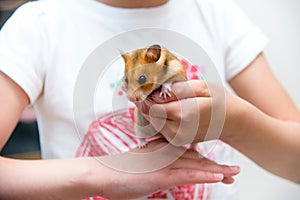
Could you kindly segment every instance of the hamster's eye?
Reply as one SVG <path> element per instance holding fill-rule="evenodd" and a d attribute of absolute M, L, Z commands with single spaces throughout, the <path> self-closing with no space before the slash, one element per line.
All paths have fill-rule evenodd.
<path fill-rule="evenodd" d="M 146 83 L 147 79 L 145 75 L 141 75 L 138 79 L 138 83 L 142 85 L 142 84 Z"/>
<path fill-rule="evenodd" d="M 129 77 L 125 76 L 124 80 L 127 85 L 128 85 L 128 78 Z"/>

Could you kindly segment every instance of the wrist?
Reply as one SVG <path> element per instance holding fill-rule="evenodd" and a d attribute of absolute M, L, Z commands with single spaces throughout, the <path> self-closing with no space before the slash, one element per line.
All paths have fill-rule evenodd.
<path fill-rule="evenodd" d="M 80 179 L 78 181 L 79 190 L 80 190 L 84 189 L 88 195 L 89 197 L 93 197 L 97 196 L 106 197 L 107 193 L 112 192 L 113 188 L 113 184 L 115 184 L 114 177 L 118 177 L 111 174 L 111 173 L 115 172 L 103 165 L 99 159 L 99 157 L 89 157 L 87 158 L 78 158 L 80 159 L 84 159 L 83 163 L 82 161 L 83 166 L 81 170 L 78 171 L 80 171 L 80 175 L 76 176 Z"/>
<path fill-rule="evenodd" d="M 234 144 L 239 142 L 242 138 L 243 133 L 248 129 L 249 122 L 249 118 L 255 113 L 254 106 L 249 103 L 246 101 L 235 95 L 229 94 L 231 96 L 228 98 L 226 98 L 226 115 L 223 129 L 222 133 L 220 137 L 221 140 L 230 145 L 234 145 Z"/>
<path fill-rule="evenodd" d="M 54 189 L 55 193 L 57 193 L 57 196 L 63 199 L 84 199 L 90 197 L 96 196 L 100 196 L 102 191 L 105 186 L 105 178 L 104 180 L 100 178 L 100 173 L 98 173 L 97 166 L 98 162 L 94 158 L 90 157 L 80 158 L 75 158 L 63 160 L 56 160 L 61 163 L 58 169 L 60 175 L 57 177 L 57 181 L 60 181 L 56 185 Z"/>

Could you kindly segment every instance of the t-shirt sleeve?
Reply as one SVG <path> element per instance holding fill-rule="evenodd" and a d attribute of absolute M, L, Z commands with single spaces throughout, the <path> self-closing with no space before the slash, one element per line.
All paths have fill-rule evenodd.
<path fill-rule="evenodd" d="M 42 33 L 41 28 L 43 18 L 43 14 L 33 3 L 28 3 L 21 7 L 10 17 L 1 30 L 0 35 L 0 70 L 8 76 L 20 86 L 27 94 L 31 102 L 34 103 L 42 91 L 44 75 L 43 71 L 43 63 L 45 59 L 44 51 L 45 47 L 45 38 Z"/>
<path fill-rule="evenodd" d="M 208 20 L 211 26 L 211 30 L 215 36 L 215 40 L 219 43 L 218 45 L 222 50 L 224 60 L 225 72 L 225 77 L 228 82 L 231 79 L 239 73 L 244 69 L 256 58 L 258 54 L 262 52 L 268 42 L 267 38 L 261 31 L 257 26 L 255 26 L 245 13 L 237 6 L 233 0 L 197 0 L 200 2 L 199 4 L 206 2 L 207 4 L 206 8 L 210 11 Z"/>
<path fill-rule="evenodd" d="M 224 19 L 223 17 L 225 27 L 224 28 L 225 32 L 224 37 L 225 35 L 226 40 L 224 48 L 225 52 L 224 57 L 225 61 L 226 71 L 226 79 L 230 80 L 248 66 L 257 56 L 257 55 L 263 51 L 268 42 L 267 38 L 258 27 L 254 25 L 241 9 L 231 0 L 226 0 L 224 11 Z"/>

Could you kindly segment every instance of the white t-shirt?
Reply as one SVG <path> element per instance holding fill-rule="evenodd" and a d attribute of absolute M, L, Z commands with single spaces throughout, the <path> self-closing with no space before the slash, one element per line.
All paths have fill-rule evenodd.
<path fill-rule="evenodd" d="M 0 34 L 0 69 L 24 89 L 35 108 L 39 127 L 42 157 L 46 159 L 105 154 L 109 152 L 125 151 L 129 148 L 136 146 L 133 140 L 118 135 L 130 130 L 131 126 L 127 126 L 125 131 L 112 125 L 112 97 L 116 97 L 113 101 L 124 101 L 124 95 L 119 88 L 124 67 L 117 61 L 106 71 L 106 75 L 98 81 L 94 96 L 94 113 L 83 113 L 84 120 L 76 123 L 74 108 L 74 91 L 78 75 L 90 54 L 109 39 L 123 32 L 141 28 L 156 28 L 172 30 L 184 35 L 200 45 L 207 53 L 213 61 L 222 80 L 227 82 L 241 71 L 263 50 L 267 41 L 263 34 L 249 20 L 231 0 L 171 0 L 163 6 L 146 9 L 124 9 L 108 6 L 92 0 L 40 0 L 40 1 L 28 3 L 19 8 L 3 27 Z M 222 184 L 202 185 L 196 187 L 200 192 L 196 195 L 195 188 L 192 188 L 195 194 L 185 199 L 236 199 L 234 186 L 226 186 Z M 212 153 L 211 158 L 215 158 L 219 163 L 230 163 L 232 151 L 229 147 L 219 141 L 217 146 Z M 127 124 L 132 122 L 130 112 L 123 112 L 120 106 L 119 119 L 125 118 L 116 124 Z M 177 199 L 182 199 L 182 189 L 166 193 Z M 109 145 L 112 132 L 118 138 L 118 142 L 123 144 Z"/>

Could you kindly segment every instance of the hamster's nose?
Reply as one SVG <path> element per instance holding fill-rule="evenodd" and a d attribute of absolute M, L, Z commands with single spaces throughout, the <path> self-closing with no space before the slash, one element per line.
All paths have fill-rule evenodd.
<path fill-rule="evenodd" d="M 141 95 L 139 91 L 133 91 L 133 92 L 129 94 L 129 99 L 131 102 L 140 101 L 141 99 Z"/>
<path fill-rule="evenodd" d="M 142 101 L 146 99 L 147 97 L 143 92 L 137 89 L 138 90 L 135 90 L 132 92 L 128 94 L 128 98 L 131 102 Z"/>

